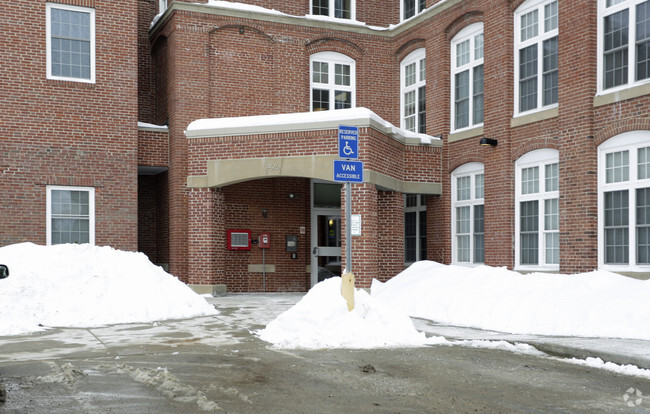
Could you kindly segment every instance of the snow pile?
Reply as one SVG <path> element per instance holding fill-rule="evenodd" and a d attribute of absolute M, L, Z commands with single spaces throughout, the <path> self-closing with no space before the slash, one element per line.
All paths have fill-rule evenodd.
<path fill-rule="evenodd" d="M 318 284 L 297 304 L 270 323 L 258 333 L 262 339 L 282 348 L 361 348 L 415 346 L 435 343 L 448 345 L 485 346 L 474 341 L 448 341 L 442 337 L 428 338 L 416 331 L 408 316 L 425 318 L 445 324 L 520 334 L 650 339 L 650 281 L 642 281 L 602 271 L 571 275 L 534 273 L 525 275 L 502 268 L 482 266 L 471 268 L 424 261 L 415 264 L 384 284 L 374 280 L 370 296 L 363 290 L 355 290 L 355 310 L 348 312 L 346 303 L 340 292 L 341 278 L 332 278 Z M 516 348 L 520 353 L 530 350 Z"/>
<path fill-rule="evenodd" d="M 281 348 L 305 348 L 309 349 L 328 348 L 366 348 L 412 346 L 418 346 L 427 343 L 437 343 L 445 340 L 441 338 L 427 339 L 424 333 L 417 332 L 408 316 L 390 309 L 381 302 L 376 300 L 363 290 L 355 290 L 355 308 L 348 312 L 347 303 L 341 294 L 341 277 L 333 277 L 317 284 L 294 306 L 269 323 L 265 329 L 257 332 L 260 338 Z"/>
<path fill-rule="evenodd" d="M 0 281 L 0 314 L 2 318 L 0 325 L 0 335 L 14 335 L 41 330 L 40 326 L 77 327 L 94 327 L 110 324 L 159 321 L 217 314 L 216 310 L 186 285 L 157 266 L 153 265 L 144 254 L 120 251 L 107 247 L 80 245 L 39 246 L 31 243 L 21 243 L 0 248 L 0 262 L 10 267 L 10 277 Z"/>
<path fill-rule="evenodd" d="M 521 334 L 534 334 L 564 336 L 632 338 L 650 340 L 650 281 L 642 281 L 604 271 L 600 271 L 571 275 L 534 273 L 525 275 L 502 268 L 482 266 L 471 268 L 425 261 L 416 263 L 384 284 L 375 281 L 371 290 L 373 298 L 396 311 L 446 324 Z"/>

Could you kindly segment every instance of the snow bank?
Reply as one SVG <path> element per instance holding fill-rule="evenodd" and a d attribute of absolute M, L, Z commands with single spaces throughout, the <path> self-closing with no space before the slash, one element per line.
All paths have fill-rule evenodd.
<path fill-rule="evenodd" d="M 280 348 L 304 348 L 308 349 L 329 348 L 364 348 L 418 346 L 428 343 L 436 343 L 445 339 L 439 338 L 427 339 L 424 333 L 417 332 L 408 316 L 390 309 L 363 290 L 355 290 L 355 306 L 352 312 L 348 311 L 347 304 L 341 293 L 341 277 L 333 277 L 317 284 L 294 306 L 269 323 L 265 329 L 257 332 L 260 338 Z"/>
<path fill-rule="evenodd" d="M 31 243 L 21 243 L 0 248 L 0 262 L 10 267 L 10 277 L 0 281 L 0 335 L 13 335 L 37 331 L 43 326 L 74 327 L 94 327 L 109 324 L 159 321 L 217 314 L 216 310 L 186 285 L 159 267 L 152 264 L 144 254 L 120 251 L 107 247 L 80 245 L 39 246 Z"/>
<path fill-rule="evenodd" d="M 535 273 L 523 275 L 506 269 L 483 266 L 471 268 L 425 261 L 416 263 L 384 284 L 374 281 L 371 292 L 373 298 L 391 308 L 414 317 L 420 317 L 446 324 L 521 334 L 533 334 L 565 336 L 635 338 L 650 340 L 650 281 L 642 281 L 604 271 L 598 271 L 572 275 Z"/>

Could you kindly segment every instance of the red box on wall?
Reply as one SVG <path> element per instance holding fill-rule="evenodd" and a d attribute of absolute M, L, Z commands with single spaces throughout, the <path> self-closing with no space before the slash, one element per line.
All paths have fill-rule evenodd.
<path fill-rule="evenodd" d="M 251 250 L 251 230 L 233 229 L 227 229 L 227 246 L 228 250 Z"/>

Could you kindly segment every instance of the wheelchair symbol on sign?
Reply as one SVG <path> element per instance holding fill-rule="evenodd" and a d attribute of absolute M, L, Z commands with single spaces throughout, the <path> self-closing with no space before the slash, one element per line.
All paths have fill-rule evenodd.
<path fill-rule="evenodd" d="M 351 156 L 353 153 L 354 155 L 354 150 L 349 146 L 349 142 L 347 141 L 345 141 L 345 145 L 343 149 L 342 150 L 345 156 Z"/>

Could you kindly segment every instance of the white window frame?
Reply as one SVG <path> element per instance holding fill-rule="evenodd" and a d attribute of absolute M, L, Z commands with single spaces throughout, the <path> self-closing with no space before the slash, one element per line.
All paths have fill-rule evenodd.
<path fill-rule="evenodd" d="M 356 0 L 350 0 L 350 18 L 339 18 L 335 16 L 335 12 L 336 0 L 327 0 L 328 4 L 328 16 L 322 15 L 317 15 L 313 14 L 314 8 L 314 0 L 310 0 L 309 5 L 309 16 L 318 18 L 327 17 L 339 20 L 346 20 L 346 21 L 350 20 L 355 21 L 356 19 Z"/>
<path fill-rule="evenodd" d="M 630 89 L 640 85 L 650 83 L 650 77 L 636 81 L 636 6 L 645 2 L 647 0 L 622 0 L 618 2 L 614 1 L 612 6 L 607 7 L 606 0 L 598 0 L 598 15 L 597 34 L 598 38 L 597 47 L 597 52 L 598 84 L 597 89 L 598 95 L 610 93 L 626 89 Z M 627 66 L 627 82 L 623 84 L 607 88 L 605 88 L 605 82 L 604 42 L 605 18 L 613 14 L 620 12 L 625 9 L 629 9 L 628 20 L 628 43 L 626 48 L 628 55 Z"/>
<path fill-rule="evenodd" d="M 329 90 L 329 110 L 335 110 L 335 90 L 349 92 L 351 95 L 351 108 L 355 108 L 356 104 L 356 72 L 354 59 L 340 53 L 334 52 L 320 52 L 310 56 L 310 65 L 309 69 L 310 83 L 310 111 L 314 111 L 313 93 L 314 89 Z M 342 65 L 346 65 L 350 67 L 350 85 L 335 85 L 335 68 L 337 64 Z M 313 73 L 314 61 L 328 64 L 328 83 L 314 82 L 314 77 Z"/>
<path fill-rule="evenodd" d="M 72 81 L 86 83 L 95 83 L 96 79 L 96 44 L 95 39 L 96 35 L 95 24 L 95 9 L 83 7 L 66 5 L 55 3 L 46 3 L 46 75 L 47 79 L 57 80 Z M 57 9 L 85 13 L 90 14 L 90 78 L 84 78 L 57 76 L 52 74 L 52 52 L 51 13 L 53 9 Z"/>
<path fill-rule="evenodd" d="M 532 151 L 519 158 L 515 164 L 515 270 L 540 270 L 555 271 L 559 270 L 559 263 L 548 263 L 546 239 L 547 234 L 558 234 L 558 240 L 560 235 L 559 220 L 559 211 L 557 213 L 557 229 L 545 230 L 546 207 L 545 202 L 549 200 L 557 200 L 559 210 L 559 152 L 552 149 L 542 149 Z M 521 263 L 521 202 L 538 201 L 538 265 Z M 524 195 L 522 189 L 522 171 L 526 169 L 538 167 L 538 191 Z M 547 191 L 546 186 L 546 165 L 558 164 L 558 189 Z"/>
<path fill-rule="evenodd" d="M 550 4 L 558 1 L 557 6 L 559 9 L 559 0 L 530 0 L 525 2 L 515 11 L 514 18 L 514 42 L 515 46 L 514 53 L 514 116 L 528 114 L 558 107 L 558 102 L 544 105 L 544 85 L 543 81 L 544 77 L 544 42 L 555 37 L 559 38 L 559 22 L 553 30 L 545 31 L 545 7 Z M 537 87 L 536 106 L 533 108 L 521 110 L 520 105 L 521 101 L 520 92 L 520 50 L 527 48 L 537 44 L 537 68 L 536 83 Z M 522 41 L 521 34 L 521 23 L 522 17 L 536 10 L 538 11 L 537 28 L 537 34 L 526 40 Z"/>
<path fill-rule="evenodd" d="M 168 7 L 168 0 L 159 0 L 159 13 L 161 13 L 165 12 Z"/>
<path fill-rule="evenodd" d="M 463 165 L 454 170 L 451 175 L 451 192 L 452 196 L 451 215 L 452 237 L 452 264 L 468 266 L 482 265 L 484 261 L 477 261 L 475 254 L 475 236 L 477 235 L 475 227 L 475 206 L 485 206 L 484 195 L 484 166 L 482 163 L 472 162 Z M 461 234 L 469 236 L 469 261 L 462 261 L 459 257 L 459 249 L 457 225 L 457 210 L 464 207 L 469 207 L 469 223 L 470 227 L 469 232 Z M 469 188 L 470 192 L 469 199 L 458 200 L 458 179 L 470 178 L 470 184 Z M 482 180 L 481 193 L 477 193 L 477 188 L 478 176 Z M 485 237 L 483 237 L 483 246 L 485 246 Z M 485 210 L 483 213 L 483 220 L 485 220 Z M 483 250 L 483 255 L 485 258 L 485 250 Z"/>
<path fill-rule="evenodd" d="M 406 10 L 405 4 L 407 0 L 401 0 L 400 3 L 400 21 L 405 21 L 410 19 L 416 16 L 425 10 L 426 10 L 426 5 L 424 1 L 422 0 L 414 0 L 415 2 L 415 13 L 411 16 L 407 17 L 405 16 Z"/>
<path fill-rule="evenodd" d="M 474 115 L 475 97 L 476 92 L 474 87 L 475 67 L 483 66 L 484 60 L 483 31 L 483 23 L 475 23 L 464 28 L 452 39 L 451 46 L 451 102 L 451 117 L 452 131 L 457 132 L 483 126 L 484 111 L 480 122 L 476 122 Z M 467 126 L 459 127 L 456 126 L 456 79 L 457 75 L 466 71 L 469 73 L 469 120 Z M 467 62 L 459 64 L 458 59 L 458 46 L 468 41 L 469 46 Z M 476 53 L 480 49 L 480 55 Z M 484 81 L 481 89 L 483 89 Z M 479 41 L 482 44 L 478 45 Z"/>
<path fill-rule="evenodd" d="M 51 246 L 52 242 L 52 191 L 56 190 L 65 191 L 80 191 L 89 193 L 89 214 L 88 218 L 89 222 L 89 240 L 88 244 L 93 245 L 95 244 L 95 188 L 91 187 L 54 186 L 46 186 L 46 244 Z"/>
<path fill-rule="evenodd" d="M 403 59 L 400 65 L 400 79 L 401 91 L 400 95 L 401 121 L 401 128 L 410 131 L 420 133 L 426 133 L 426 108 L 425 109 L 425 118 L 424 122 L 420 122 L 420 117 L 419 104 L 421 97 L 421 91 L 424 90 L 425 106 L 426 107 L 426 50 L 423 47 L 412 52 Z M 412 93 L 415 95 L 415 113 L 407 116 L 414 117 L 413 127 L 407 126 L 406 102 L 406 95 Z M 407 80 L 406 69 L 413 65 L 415 69 L 415 79 L 413 83 L 407 86 L 406 84 Z"/>
<path fill-rule="evenodd" d="M 650 188 L 650 178 L 641 179 L 638 174 L 638 149 L 650 146 L 650 131 L 634 131 L 621 134 L 611 138 L 598 147 L 598 268 L 613 271 L 644 272 L 650 271 L 650 265 L 637 264 L 636 205 L 636 189 Z M 628 264 L 605 264 L 605 193 L 607 192 L 627 190 L 629 214 L 628 219 Z M 615 153 L 628 150 L 629 160 L 628 180 L 606 183 L 606 160 L 607 154 Z"/>
<path fill-rule="evenodd" d="M 407 254 L 406 247 L 406 215 L 409 213 L 415 213 L 416 221 L 416 232 L 415 236 L 416 244 L 415 249 L 416 257 L 415 261 L 426 260 L 426 257 L 422 257 L 421 253 L 422 251 L 422 239 L 424 238 L 426 244 L 426 228 L 424 236 L 421 232 L 421 216 L 423 212 L 425 216 L 425 225 L 426 223 L 426 195 L 416 195 L 404 194 L 404 223 L 405 227 L 404 234 L 404 263 L 407 265 L 415 262 L 413 261 L 407 261 L 406 254 Z M 417 196 L 416 206 L 407 206 L 407 198 L 410 196 Z"/>

